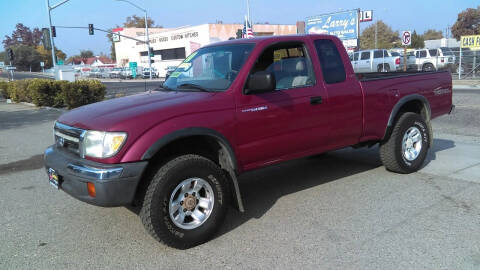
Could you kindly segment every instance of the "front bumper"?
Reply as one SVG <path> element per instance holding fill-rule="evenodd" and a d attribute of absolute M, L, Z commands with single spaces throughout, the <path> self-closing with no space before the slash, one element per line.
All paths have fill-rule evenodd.
<path fill-rule="evenodd" d="M 137 186 L 148 163 L 148 161 L 131 163 L 111 164 L 104 164 L 91 161 L 81 158 L 74 154 L 60 149 L 53 145 L 46 149 L 44 156 L 46 171 L 50 168 L 54 169 L 60 177 L 60 181 L 59 188 L 75 198 L 93 205 L 102 206 L 119 206 L 131 204 L 134 198 Z M 91 197 L 88 192 L 87 184 L 89 182 L 94 184 L 96 193 L 95 197 Z"/>

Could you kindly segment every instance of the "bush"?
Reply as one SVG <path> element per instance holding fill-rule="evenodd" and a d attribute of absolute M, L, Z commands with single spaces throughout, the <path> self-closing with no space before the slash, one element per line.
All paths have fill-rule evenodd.
<path fill-rule="evenodd" d="M 32 98 L 30 92 L 29 94 L 28 86 L 31 82 L 33 80 L 28 79 L 26 80 L 19 80 L 11 82 L 9 82 L 7 93 L 7 94 L 13 101 L 18 102 L 32 102 Z"/>
<path fill-rule="evenodd" d="M 0 97 L 7 98 L 9 98 L 8 93 L 8 82 L 2 81 L 0 81 Z"/>
<path fill-rule="evenodd" d="M 6 98 L 10 98 L 16 102 L 32 102 L 37 106 L 42 106 L 61 107 L 65 106 L 70 109 L 96 102 L 101 101 L 104 99 L 106 88 L 100 81 L 94 80 L 82 80 L 74 82 L 62 81 L 56 81 L 44 79 L 34 79 L 32 80 L 22 80 L 10 82 L 0 82 L 0 94 Z"/>
<path fill-rule="evenodd" d="M 54 104 L 54 100 L 57 94 L 54 87 L 52 87 L 53 82 L 51 80 L 43 79 L 33 79 L 30 83 L 27 88 L 28 92 L 31 96 L 32 102 L 37 106 L 51 106 Z"/>
<path fill-rule="evenodd" d="M 106 87 L 100 82 L 96 80 L 80 80 L 70 84 L 69 86 L 64 89 L 66 90 L 62 92 L 64 103 L 67 107 L 69 109 L 75 108 L 84 105 L 94 103 L 100 101 L 104 99 Z"/>

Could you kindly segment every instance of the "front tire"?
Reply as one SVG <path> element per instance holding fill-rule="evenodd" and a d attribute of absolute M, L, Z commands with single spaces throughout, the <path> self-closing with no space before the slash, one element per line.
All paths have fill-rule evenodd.
<path fill-rule="evenodd" d="M 428 126 L 419 114 L 408 112 L 400 116 L 394 127 L 390 137 L 380 145 L 380 157 L 385 167 L 389 170 L 394 172 L 407 174 L 417 171 L 422 165 L 426 157 L 429 146 L 430 133 Z"/>
<path fill-rule="evenodd" d="M 185 155 L 176 158 L 163 165 L 153 177 L 147 189 L 140 215 L 142 221 L 146 229 L 156 240 L 174 248 L 185 249 L 201 244 L 211 239 L 222 223 L 227 211 L 230 196 L 227 179 L 223 171 L 213 161 L 197 155 Z"/>

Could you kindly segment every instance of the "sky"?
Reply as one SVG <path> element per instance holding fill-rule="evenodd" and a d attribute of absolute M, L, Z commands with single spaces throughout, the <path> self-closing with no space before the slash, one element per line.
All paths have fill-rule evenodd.
<path fill-rule="evenodd" d="M 480 5 L 480 0 L 407 0 L 391 2 L 383 0 L 344 0 L 340 1 L 324 0 L 299 0 L 295 1 L 279 0 L 250 0 L 251 18 L 253 22 L 268 22 L 272 24 L 294 24 L 310 16 L 352 9 L 373 10 L 373 21 L 382 20 L 396 30 L 416 30 L 419 34 L 430 28 L 444 31 L 449 26 L 453 25 L 459 13 L 467 8 L 475 8 Z M 147 10 L 148 14 L 157 24 L 168 28 L 189 25 L 198 25 L 208 23 L 214 23 L 219 20 L 225 23 L 242 23 L 246 10 L 246 0 L 185 0 L 181 1 L 163 0 L 129 0 Z M 143 17 L 143 12 L 126 3 L 113 0 L 71 0 L 52 11 L 52 24 L 59 26 L 87 26 L 91 22 L 95 28 L 105 29 L 112 28 L 123 23 L 126 17 L 135 14 Z M 30 28 L 39 27 L 48 27 L 48 15 L 46 5 L 46 0 L 0 0 L 0 34 L 2 41 L 5 35 L 11 35 L 17 23 L 22 23 Z M 57 28 L 56 46 L 65 52 L 67 56 L 79 54 L 80 50 L 92 50 L 97 56 L 102 52 L 110 55 L 110 45 L 104 33 L 96 31 L 94 36 L 88 35 L 88 29 L 63 29 Z M 360 29 L 364 29 L 372 23 L 360 23 Z M 50 0 L 51 6 L 63 0 Z"/>

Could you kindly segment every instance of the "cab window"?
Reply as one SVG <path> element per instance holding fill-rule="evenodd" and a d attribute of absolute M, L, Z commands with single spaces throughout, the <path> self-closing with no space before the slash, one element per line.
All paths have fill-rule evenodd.
<path fill-rule="evenodd" d="M 260 55 L 251 71 L 251 74 L 264 71 L 273 73 L 276 81 L 276 90 L 282 90 L 294 88 L 311 86 L 315 84 L 315 79 L 313 67 L 304 45 L 302 42 L 287 42 L 273 45 L 269 47 Z"/>

